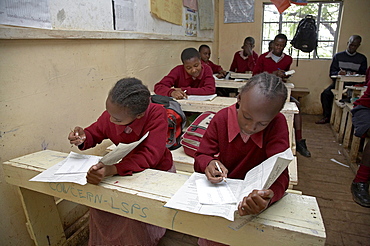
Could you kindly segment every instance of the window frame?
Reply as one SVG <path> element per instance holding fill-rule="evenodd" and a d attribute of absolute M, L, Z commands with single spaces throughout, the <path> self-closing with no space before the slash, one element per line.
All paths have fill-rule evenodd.
<path fill-rule="evenodd" d="M 314 17 L 316 21 L 318 35 L 320 31 L 320 25 L 323 23 L 330 23 L 331 25 L 336 24 L 337 28 L 334 36 L 334 40 L 329 40 L 319 39 L 317 43 L 324 42 L 332 42 L 333 44 L 332 57 L 336 53 L 338 45 L 338 39 L 343 8 L 343 0 L 336 0 L 332 1 L 309 1 L 308 4 L 318 4 L 318 11 Z M 264 39 L 264 28 L 265 24 L 278 24 L 278 31 L 276 35 L 282 32 L 283 24 L 296 23 L 297 25 L 300 21 L 283 21 L 283 13 L 279 14 L 279 18 L 278 22 L 274 21 L 265 22 L 264 17 L 265 19 L 265 6 L 274 4 L 270 2 L 264 2 L 263 5 L 262 25 L 261 42 L 261 49 L 263 49 L 264 42 L 268 42 L 272 40 L 268 39 Z M 322 8 L 324 4 L 331 4 L 334 3 L 339 3 L 339 10 L 338 17 L 336 21 L 321 21 L 321 16 Z M 327 59 L 333 59 L 328 57 L 320 58 L 320 55 L 317 55 L 317 49 L 309 53 L 304 53 L 309 55 L 309 57 L 299 57 L 299 59 L 305 59 L 309 60 L 320 59 L 324 60 Z M 288 39 L 287 46 L 290 50 L 290 42 L 293 37 L 289 37 L 287 34 Z M 311 56 L 312 53 L 312 58 Z"/>

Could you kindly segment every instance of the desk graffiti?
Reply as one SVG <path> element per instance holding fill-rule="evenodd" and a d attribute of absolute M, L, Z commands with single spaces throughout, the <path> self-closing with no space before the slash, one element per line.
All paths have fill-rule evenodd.
<path fill-rule="evenodd" d="M 86 199 L 89 203 L 100 204 L 108 204 L 111 209 L 116 209 L 121 211 L 127 214 L 134 214 L 138 215 L 143 218 L 147 218 L 146 211 L 150 209 L 147 207 L 143 207 L 136 203 L 131 204 L 123 201 L 115 201 L 113 197 L 109 197 L 107 200 L 102 194 L 94 194 L 90 192 L 83 189 L 75 188 L 74 185 L 70 185 L 65 183 L 49 183 L 49 187 L 54 191 L 61 193 L 70 194 L 75 197 L 82 199 Z"/>

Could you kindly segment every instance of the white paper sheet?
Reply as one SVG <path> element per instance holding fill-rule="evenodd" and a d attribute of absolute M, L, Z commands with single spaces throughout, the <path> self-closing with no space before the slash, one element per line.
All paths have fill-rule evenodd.
<path fill-rule="evenodd" d="M 242 201 L 242 199 L 255 189 L 261 190 L 269 188 L 286 168 L 293 159 L 294 158 L 290 148 L 289 147 L 286 151 L 276 154 L 249 171 L 243 180 L 233 179 L 227 179 L 227 182 L 230 189 L 230 196 L 234 195 L 237 199 L 237 201 Z M 203 204 L 199 201 L 208 198 L 199 198 L 203 193 L 197 190 L 197 183 L 201 184 L 204 182 L 198 180 L 205 180 L 206 178 L 205 174 L 201 174 L 195 172 L 165 205 L 167 207 L 186 211 L 199 214 L 219 216 L 229 220 L 234 221 L 234 213 L 237 209 L 237 204 L 219 204 L 215 205 Z M 210 197 L 213 195 L 207 195 L 206 196 Z M 216 189 L 218 188 L 214 187 L 212 188 Z"/>
<path fill-rule="evenodd" d="M 98 163 L 101 158 L 101 157 L 90 155 L 79 154 L 71 151 L 64 163 L 55 173 L 56 175 L 64 174 L 85 173 L 85 176 L 90 167 Z"/>
<path fill-rule="evenodd" d="M 196 185 L 199 201 L 202 204 L 235 204 L 238 202 L 237 201 L 229 186 L 227 182 L 222 182 L 217 184 L 213 184 L 207 180 L 205 174 L 203 179 L 197 179 L 196 181 Z"/>
<path fill-rule="evenodd" d="M 214 99 L 216 96 L 217 98 L 217 94 L 212 94 L 214 95 L 188 95 L 188 98 L 186 99 L 182 99 L 180 100 L 184 100 L 201 101 L 210 101 Z"/>

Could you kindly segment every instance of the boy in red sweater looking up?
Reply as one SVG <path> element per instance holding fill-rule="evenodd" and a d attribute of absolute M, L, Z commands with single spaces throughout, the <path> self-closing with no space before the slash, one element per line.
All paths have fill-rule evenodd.
<path fill-rule="evenodd" d="M 253 75 L 265 72 L 271 73 L 281 78 L 285 81 L 290 77 L 286 75 L 285 72 L 290 70 L 290 66 L 292 63 L 292 57 L 288 55 L 283 52 L 287 42 L 287 37 L 283 34 L 278 34 L 274 39 L 272 47 L 272 51 L 267 52 L 263 54 L 259 57 L 256 65 L 253 71 Z M 311 155 L 310 151 L 307 148 L 305 139 L 302 139 L 302 117 L 300 113 L 294 115 L 294 124 L 296 144 L 296 150 L 302 155 L 306 157 L 310 157 Z M 300 102 L 293 97 L 289 97 L 291 102 L 295 102 L 298 108 L 300 109 Z"/>
<path fill-rule="evenodd" d="M 196 153 L 194 167 L 195 171 L 205 173 L 208 179 L 212 183 L 218 183 L 222 181 L 224 177 L 239 179 L 243 179 L 248 171 L 270 157 L 289 148 L 289 136 L 286 118 L 280 112 L 284 105 L 287 97 L 287 89 L 279 77 L 268 73 L 262 73 L 251 78 L 250 81 L 243 86 L 237 100 L 237 103 L 221 110 L 215 115 L 211 121 Z M 289 179 L 288 171 L 286 168 L 270 188 L 265 190 L 254 190 L 248 196 L 244 197 L 237 210 L 241 216 L 245 215 L 258 214 L 275 202 L 281 199 L 288 187 Z M 199 239 L 198 244 L 202 246 L 205 245 L 223 245 L 204 239 Z M 218 163 L 223 173 L 218 171 L 216 163 Z"/>
<path fill-rule="evenodd" d="M 241 51 L 237 51 L 234 55 L 234 57 L 232 63 L 230 67 L 230 71 L 240 73 L 244 73 L 248 71 L 253 71 L 253 70 L 258 58 L 258 54 L 252 49 L 255 47 L 255 41 L 253 37 L 246 37 L 244 41 Z"/>
<path fill-rule="evenodd" d="M 204 44 L 199 47 L 199 51 L 201 59 L 204 63 L 211 67 L 213 74 L 217 74 L 217 78 L 223 78 L 225 77 L 227 72 L 219 65 L 214 64 L 211 60 L 210 62 L 211 51 L 209 46 Z"/>
<path fill-rule="evenodd" d="M 155 84 L 154 88 L 154 92 L 159 95 L 172 97 L 178 99 L 182 99 L 187 98 L 187 95 L 210 95 L 215 94 L 216 89 L 215 86 L 215 78 L 214 80 L 212 69 L 208 66 L 202 63 L 199 52 L 194 48 L 186 48 L 181 54 L 181 58 L 183 65 L 179 65 L 172 69 L 168 75 L 164 77 L 161 81 Z"/>

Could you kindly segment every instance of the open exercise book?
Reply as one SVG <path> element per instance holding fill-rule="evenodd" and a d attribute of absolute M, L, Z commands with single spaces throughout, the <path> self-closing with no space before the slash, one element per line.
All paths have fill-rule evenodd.
<path fill-rule="evenodd" d="M 277 154 L 269 158 L 249 171 L 245 176 L 244 180 L 232 179 L 226 178 L 227 182 L 222 182 L 217 184 L 213 184 L 208 181 L 204 174 L 194 172 L 184 184 L 164 206 L 170 208 L 172 208 L 200 214 L 218 216 L 234 221 L 234 213 L 237 209 L 238 203 L 241 202 L 244 197 L 249 195 L 254 189 L 260 190 L 269 188 L 287 167 L 294 157 L 289 147 L 286 151 Z"/>
<path fill-rule="evenodd" d="M 29 181 L 50 182 L 70 182 L 77 183 L 83 185 L 87 183 L 86 179 L 86 175 L 90 167 L 100 162 L 104 163 L 106 165 L 112 165 L 118 162 L 137 146 L 149 135 L 148 131 L 140 140 L 127 144 L 120 143 L 115 149 L 103 157 L 96 156 L 92 155 L 88 155 L 80 154 L 74 152 L 70 152 L 66 159 L 49 168 L 31 179 Z"/>
<path fill-rule="evenodd" d="M 179 99 L 178 101 L 184 100 L 201 101 L 210 101 L 217 97 L 217 94 L 213 94 L 211 95 L 189 95 L 188 94 L 187 99 Z"/>

